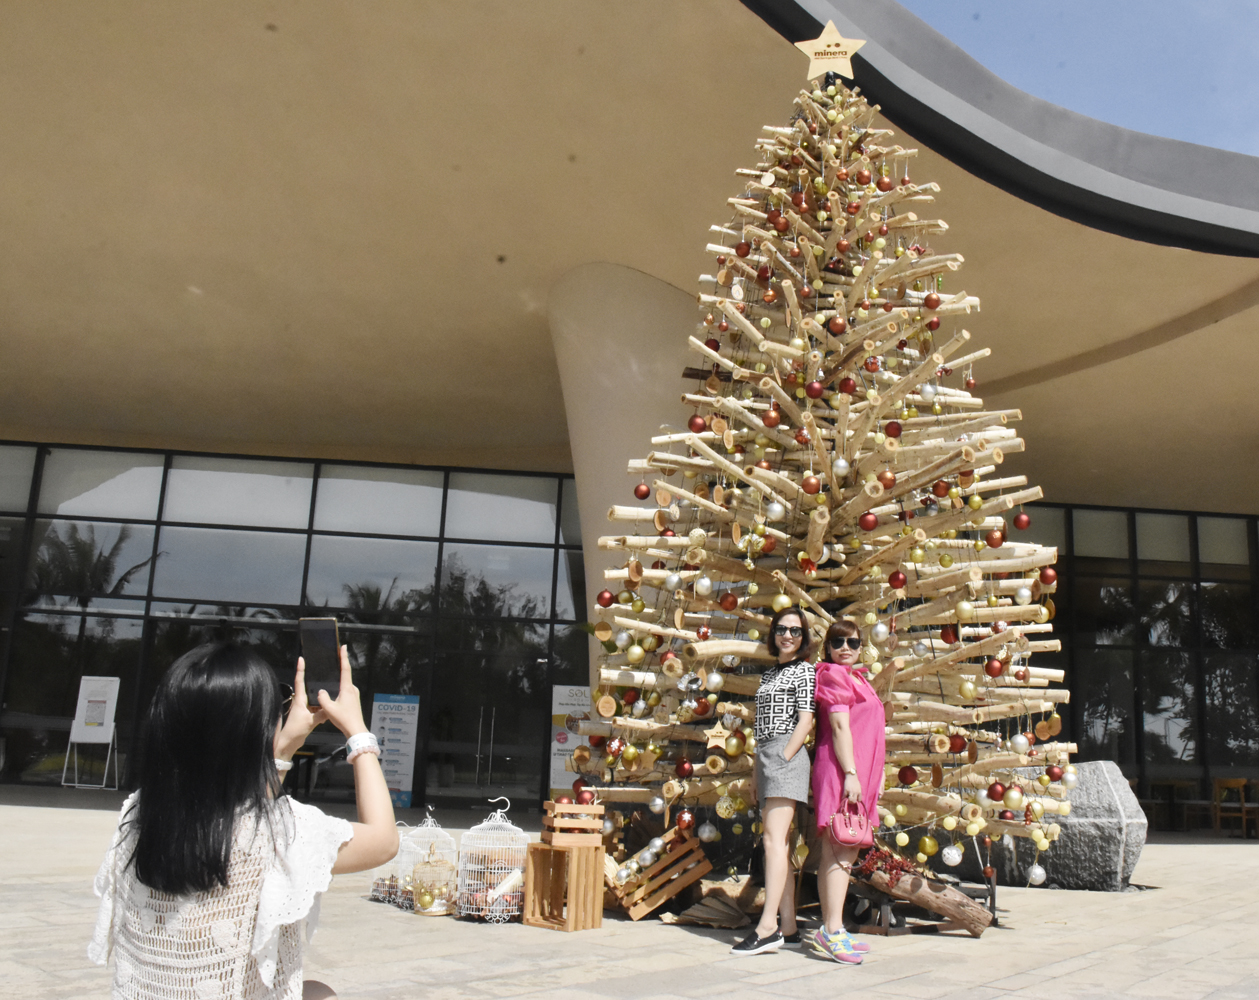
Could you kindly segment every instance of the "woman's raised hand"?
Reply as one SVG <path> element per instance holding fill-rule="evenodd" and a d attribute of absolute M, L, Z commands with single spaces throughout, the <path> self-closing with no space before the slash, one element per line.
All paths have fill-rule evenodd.
<path fill-rule="evenodd" d="M 304 659 L 299 657 L 294 681 L 293 696 L 289 711 L 275 740 L 275 757 L 287 760 L 303 745 L 307 737 L 313 729 L 327 720 L 329 716 L 320 708 L 311 711 L 308 702 L 304 677 L 305 666 Z"/>
<path fill-rule="evenodd" d="M 359 691 L 353 684 L 347 645 L 340 648 L 341 677 L 338 697 L 334 701 L 323 688 L 318 693 L 318 699 L 322 712 L 347 738 L 368 731 L 363 718 Z"/>

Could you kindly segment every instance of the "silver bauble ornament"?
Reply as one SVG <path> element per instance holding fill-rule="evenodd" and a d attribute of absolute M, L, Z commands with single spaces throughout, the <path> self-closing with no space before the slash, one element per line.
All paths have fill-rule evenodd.
<path fill-rule="evenodd" d="M 681 575 L 675 572 L 667 575 L 663 582 L 665 591 L 676 591 L 682 586 L 682 580 Z"/>
<path fill-rule="evenodd" d="M 1036 886 L 1042 885 L 1046 880 L 1047 874 L 1044 868 L 1038 864 L 1034 864 L 1028 869 L 1027 876 L 1029 884 Z"/>
<path fill-rule="evenodd" d="M 701 576 L 694 581 L 694 590 L 697 596 L 708 596 L 712 593 L 713 587 L 713 581 L 708 576 Z"/>
<path fill-rule="evenodd" d="M 657 795 L 652 797 L 648 803 L 649 810 L 654 814 L 661 814 L 664 812 L 666 805 L 665 801 L 662 797 Z"/>
<path fill-rule="evenodd" d="M 1028 605 L 1032 600 L 1032 591 L 1026 587 L 1021 587 L 1016 590 L 1014 597 L 1015 603 L 1022 606 Z"/>
<path fill-rule="evenodd" d="M 873 625 L 870 632 L 871 639 L 875 642 L 884 642 L 890 634 L 890 629 L 886 623 L 881 621 Z"/>
<path fill-rule="evenodd" d="M 781 521 L 786 515 L 786 508 L 780 503 L 776 501 L 772 501 L 765 507 L 767 519 L 771 521 Z"/>
<path fill-rule="evenodd" d="M 963 859 L 963 850 L 955 844 L 949 844 L 940 853 L 941 859 L 947 866 L 954 867 L 961 863 Z"/>

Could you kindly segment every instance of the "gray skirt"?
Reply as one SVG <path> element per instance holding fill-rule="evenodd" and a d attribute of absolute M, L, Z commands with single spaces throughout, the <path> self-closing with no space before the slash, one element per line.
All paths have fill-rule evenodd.
<path fill-rule="evenodd" d="M 758 743 L 755 761 L 758 801 L 763 809 L 766 798 L 779 797 L 807 803 L 809 799 L 811 768 L 808 750 L 803 745 L 790 761 L 785 760 L 784 753 L 791 734 L 784 734 Z"/>

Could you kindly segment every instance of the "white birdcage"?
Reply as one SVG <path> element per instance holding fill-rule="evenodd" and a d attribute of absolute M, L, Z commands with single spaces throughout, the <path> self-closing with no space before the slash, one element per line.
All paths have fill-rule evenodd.
<path fill-rule="evenodd" d="M 510 807 L 510 801 L 504 798 L 491 800 L 508 802 L 507 807 L 494 812 L 484 821 L 462 836 L 459 853 L 458 916 L 478 918 L 497 923 L 520 919 L 523 907 L 524 869 L 529 836 L 506 819 L 506 808 Z"/>
<path fill-rule="evenodd" d="M 455 913 L 455 898 L 458 884 L 457 873 L 458 854 L 454 839 L 437 824 L 430 814 L 418 826 L 403 833 L 395 861 L 396 877 L 404 895 L 410 895 L 411 905 L 398 904 L 421 915 L 447 915 Z"/>

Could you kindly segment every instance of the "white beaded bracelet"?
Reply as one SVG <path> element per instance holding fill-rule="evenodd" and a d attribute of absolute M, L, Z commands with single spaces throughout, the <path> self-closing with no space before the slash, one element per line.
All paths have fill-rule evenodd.
<path fill-rule="evenodd" d="M 279 758 L 274 758 L 274 763 L 277 770 L 282 773 L 286 772 L 292 769 L 294 765 L 291 760 L 287 761 Z"/>
<path fill-rule="evenodd" d="M 373 753 L 379 758 L 382 753 L 376 736 L 370 732 L 364 732 L 353 736 L 348 739 L 346 744 L 347 754 L 347 762 L 351 762 L 360 755 L 366 753 Z"/>

